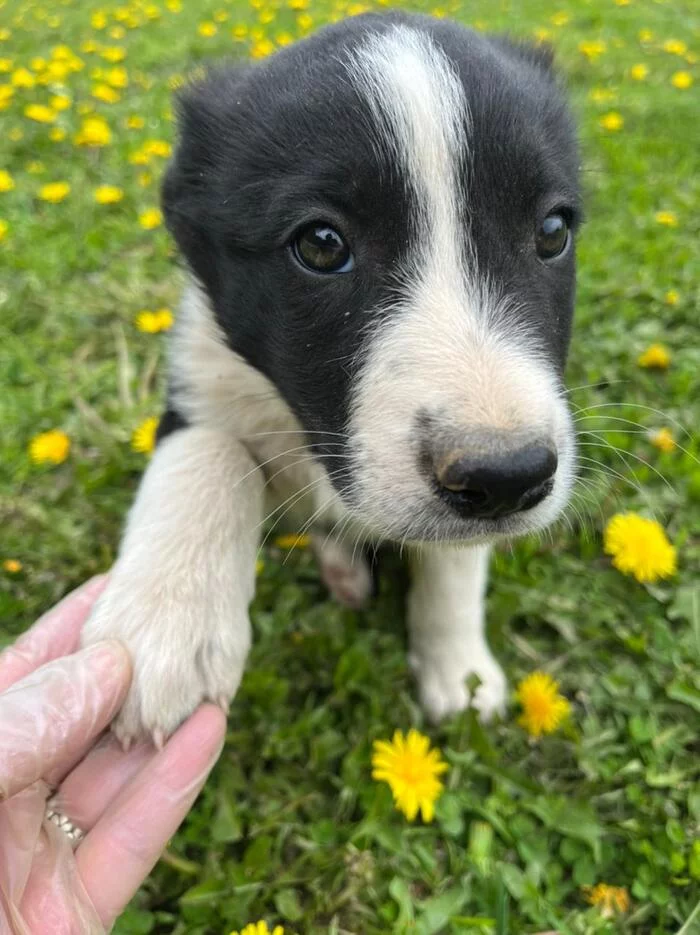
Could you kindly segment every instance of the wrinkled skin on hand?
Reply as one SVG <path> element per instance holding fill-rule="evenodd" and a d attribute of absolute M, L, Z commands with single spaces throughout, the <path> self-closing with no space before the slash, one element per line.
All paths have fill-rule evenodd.
<path fill-rule="evenodd" d="M 132 669 L 126 649 L 116 641 L 104 641 L 77 653 L 80 629 L 106 580 L 97 577 L 65 599 L 0 656 L 0 932 L 15 935 L 80 935 L 106 932 L 149 872 L 196 798 L 220 752 L 225 729 L 225 715 L 214 705 L 203 705 L 159 752 L 144 742 L 125 753 L 112 735 L 103 733 L 127 695 Z M 75 851 L 66 833 L 45 818 L 46 802 L 54 790 L 57 808 L 86 833 Z"/>

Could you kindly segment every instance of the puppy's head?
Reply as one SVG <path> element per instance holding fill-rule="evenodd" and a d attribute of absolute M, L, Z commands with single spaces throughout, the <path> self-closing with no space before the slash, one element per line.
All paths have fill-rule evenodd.
<path fill-rule="evenodd" d="M 331 27 L 255 65 L 214 73 L 181 95 L 180 144 L 164 185 L 165 216 L 193 272 L 203 286 L 231 347 L 270 379 L 304 426 L 316 453 L 351 512 L 381 536 L 413 540 L 477 540 L 524 533 L 550 522 L 564 506 L 571 483 L 574 435 L 560 386 L 574 302 L 574 236 L 579 214 L 576 146 L 571 122 L 543 51 L 483 37 L 446 21 L 394 14 L 361 16 Z"/>

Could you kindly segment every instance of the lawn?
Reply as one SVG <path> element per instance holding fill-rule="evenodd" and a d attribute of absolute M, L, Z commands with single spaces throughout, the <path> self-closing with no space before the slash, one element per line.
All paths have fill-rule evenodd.
<path fill-rule="evenodd" d="M 561 0 L 555 4 L 480 1 L 462 6 L 407 5 L 553 44 L 581 126 L 588 221 L 580 238 L 577 322 L 568 379 L 581 442 L 579 494 L 567 517 L 548 534 L 497 552 L 488 597 L 491 641 L 513 685 L 537 669 L 554 675 L 571 706 L 570 718 L 555 732 L 534 741 L 520 724 L 515 698 L 502 722 L 481 729 L 470 712 L 435 730 L 424 724 L 406 666 L 400 566 L 389 561 L 372 609 L 357 614 L 328 601 L 308 549 L 266 542 L 252 619 L 256 638 L 246 677 L 231 710 L 226 749 L 199 802 L 115 930 L 119 933 L 230 933 L 259 918 L 297 935 L 332 933 L 615 933 L 665 935 L 700 931 L 700 824 L 700 591 L 700 346 L 697 309 L 700 296 L 700 130 L 697 64 L 700 47 L 700 11 L 695 0 Z M 172 139 L 171 89 L 200 62 L 225 56 L 260 56 L 334 18 L 367 8 L 344 0 L 126 1 L 120 6 L 72 0 L 48 4 L 0 0 L 0 419 L 3 453 L 0 468 L 0 645 L 9 641 L 69 589 L 113 562 L 121 523 L 148 457 L 133 446 L 133 432 L 160 411 L 166 314 L 138 319 L 140 312 L 176 308 L 182 275 L 158 211 L 158 183 Z M 433 823 L 410 822 L 394 808 L 388 786 L 370 778 L 372 742 L 413 726 L 428 734 L 449 765 Z M 616 569 L 603 549 L 604 526 L 618 512 L 634 512 L 658 520 L 677 551 L 677 574 L 646 585 Z M 35 463 L 28 447 L 37 434 L 56 429 L 67 434 L 71 448 L 60 464 Z M 622 888 L 615 908 L 591 904 L 600 884 Z M 639 357 L 657 342 L 666 347 L 654 367 L 641 366 Z"/>

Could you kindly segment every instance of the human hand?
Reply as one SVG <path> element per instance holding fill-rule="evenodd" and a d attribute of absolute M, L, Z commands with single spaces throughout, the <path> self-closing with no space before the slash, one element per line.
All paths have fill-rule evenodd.
<path fill-rule="evenodd" d="M 80 629 L 106 582 L 96 577 L 63 600 L 0 656 L 0 931 L 18 935 L 43 935 L 47 933 L 102 933 L 108 930 L 154 865 L 164 847 L 189 810 L 222 750 L 226 718 L 215 705 L 202 705 L 159 752 L 144 742 L 125 753 L 111 733 L 94 743 L 123 703 L 131 679 L 131 664 L 125 648 L 117 641 L 103 641 L 77 653 Z M 55 789 L 52 807 L 79 829 L 77 842 L 47 816 L 47 800 Z"/>

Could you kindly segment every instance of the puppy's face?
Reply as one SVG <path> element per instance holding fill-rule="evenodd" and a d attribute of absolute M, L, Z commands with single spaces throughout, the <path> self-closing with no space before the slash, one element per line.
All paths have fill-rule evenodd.
<path fill-rule="evenodd" d="M 360 17 L 329 28 L 255 66 L 215 74 L 182 96 L 180 145 L 164 186 L 165 215 L 192 270 L 205 288 L 231 347 L 271 379 L 307 431 L 310 443 L 351 513 L 383 537 L 415 540 L 480 540 L 523 533 L 552 521 L 566 501 L 572 475 L 573 435 L 560 381 L 568 344 L 574 297 L 574 235 L 578 218 L 577 152 L 570 120 L 542 53 L 478 35 L 450 23 L 394 14 Z"/>

